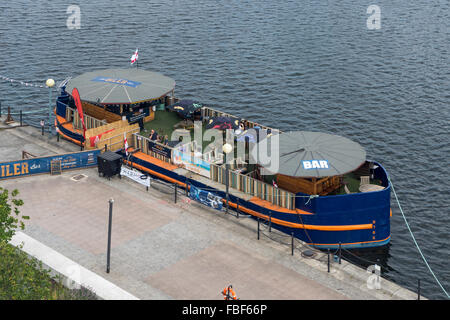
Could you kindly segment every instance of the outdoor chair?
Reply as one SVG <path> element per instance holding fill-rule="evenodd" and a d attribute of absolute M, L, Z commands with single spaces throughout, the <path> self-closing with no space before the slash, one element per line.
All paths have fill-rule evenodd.
<path fill-rule="evenodd" d="M 360 185 L 369 184 L 370 184 L 370 176 L 361 176 L 360 178 L 361 180 Z"/>

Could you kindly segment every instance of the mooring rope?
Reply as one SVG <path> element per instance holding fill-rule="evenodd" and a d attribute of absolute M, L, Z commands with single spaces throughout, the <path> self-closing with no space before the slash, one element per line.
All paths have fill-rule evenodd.
<path fill-rule="evenodd" d="M 388 178 L 388 179 L 392 187 L 392 190 L 396 200 L 401 213 L 407 227 L 416 246 L 422 258 L 429 270 L 432 275 L 447 297 L 448 298 L 450 298 L 449 294 L 447 292 L 435 275 L 428 263 L 419 246 L 411 230 L 406 218 L 399 201 L 393 184 L 389 177 Z"/>

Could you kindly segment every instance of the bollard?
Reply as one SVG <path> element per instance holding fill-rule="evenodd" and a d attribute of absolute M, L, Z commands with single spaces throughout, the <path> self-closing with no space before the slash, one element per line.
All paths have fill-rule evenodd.
<path fill-rule="evenodd" d="M 189 194 L 189 178 L 186 178 L 186 189 L 185 187 L 186 196 L 190 195 Z"/>
<path fill-rule="evenodd" d="M 19 113 L 20 121 L 20 125 L 22 128 L 23 124 L 23 119 L 22 110 L 20 110 L 20 115 Z"/>
<path fill-rule="evenodd" d="M 421 290 L 420 283 L 420 279 L 418 279 L 418 300 L 420 300 L 420 288 Z"/>
<path fill-rule="evenodd" d="M 8 112 L 7 117 L 5 121 L 5 123 L 12 122 L 13 120 L 12 116 L 11 115 L 11 110 L 9 106 L 8 108 Z"/>
<path fill-rule="evenodd" d="M 330 271 L 330 251 L 331 250 L 327 249 L 328 263 L 328 274 Z"/>
<path fill-rule="evenodd" d="M 341 264 L 341 242 L 339 242 L 339 264 Z"/>
<path fill-rule="evenodd" d="M 291 232 L 291 254 L 293 257 L 294 253 L 294 234 L 295 233 Z"/>
<path fill-rule="evenodd" d="M 110 260 L 111 242 L 111 237 L 112 219 L 112 212 L 114 200 L 110 198 L 109 203 L 109 214 L 108 233 L 107 254 L 107 267 L 106 272 L 109 273 L 110 271 Z"/>
<path fill-rule="evenodd" d="M 269 232 L 271 232 L 271 217 L 272 213 L 270 210 L 269 215 Z"/>
<path fill-rule="evenodd" d="M 174 203 L 177 203 L 177 185 L 178 184 L 174 183 Z"/>
<path fill-rule="evenodd" d="M 239 198 L 237 198 L 237 203 L 236 207 L 237 213 L 237 217 L 239 220 Z"/>
<path fill-rule="evenodd" d="M 257 239 L 260 240 L 260 219 L 258 216 L 257 223 Z"/>

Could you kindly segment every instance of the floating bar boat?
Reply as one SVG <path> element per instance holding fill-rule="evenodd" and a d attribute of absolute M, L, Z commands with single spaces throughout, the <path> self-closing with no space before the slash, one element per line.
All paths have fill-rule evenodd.
<path fill-rule="evenodd" d="M 124 164 L 159 179 L 186 189 L 199 201 L 214 208 L 235 210 L 269 222 L 271 227 L 301 240 L 312 246 L 322 249 L 339 248 L 359 248 L 383 246 L 390 242 L 390 218 L 392 214 L 390 203 L 391 186 L 385 168 L 378 162 L 365 159 L 365 151 L 358 144 L 340 136 L 307 132 L 298 133 L 311 139 L 303 141 L 296 136 L 215 109 L 196 101 L 176 99 L 174 95 L 175 81 L 159 73 L 134 68 L 99 70 L 87 73 L 69 80 L 57 98 L 55 112 L 55 125 L 60 136 L 86 149 L 102 149 L 116 152 L 123 156 Z M 235 152 L 230 161 L 223 149 L 211 144 L 207 146 L 203 140 L 199 144 L 195 140 L 184 143 L 184 138 L 174 140 L 172 136 L 194 137 L 196 129 L 201 135 L 209 125 L 219 131 L 224 128 L 222 124 L 231 130 L 223 131 L 228 144 L 244 146 L 244 154 L 237 158 Z M 285 146 L 279 157 L 281 168 L 272 172 L 259 161 L 251 162 L 252 150 L 275 137 Z M 319 137 L 325 141 L 332 139 L 347 146 L 353 143 L 352 152 L 342 149 L 339 156 L 339 148 L 334 148 L 334 154 L 318 153 Z M 77 105 L 72 93 L 75 88 L 79 91 L 81 103 Z M 236 124 L 227 124 L 226 119 L 237 120 Z M 159 139 L 151 135 L 152 130 L 159 134 Z M 129 148 L 123 148 L 125 135 Z"/>

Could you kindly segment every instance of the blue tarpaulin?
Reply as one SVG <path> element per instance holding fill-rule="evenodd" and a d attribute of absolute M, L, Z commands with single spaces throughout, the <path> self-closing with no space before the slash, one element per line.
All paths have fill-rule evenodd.
<path fill-rule="evenodd" d="M 213 208 L 218 210 L 222 210 L 223 205 L 222 198 L 213 193 L 198 188 L 192 185 L 190 185 L 189 196 L 190 198 L 199 202 L 205 205 Z"/>

